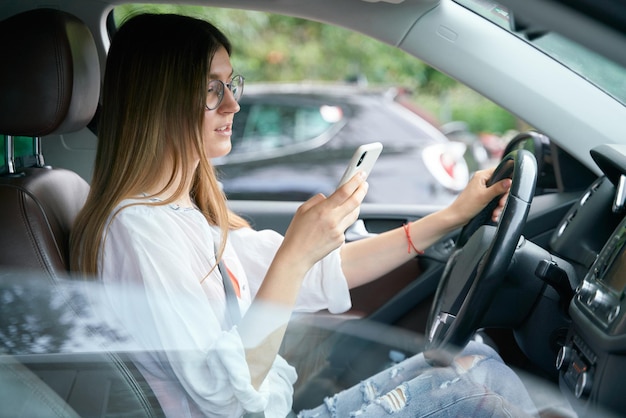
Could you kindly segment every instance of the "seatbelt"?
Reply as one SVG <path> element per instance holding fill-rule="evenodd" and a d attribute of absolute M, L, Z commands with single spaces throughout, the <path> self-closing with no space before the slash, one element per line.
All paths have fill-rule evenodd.
<path fill-rule="evenodd" d="M 222 278 L 225 293 L 227 312 L 232 324 L 232 325 L 236 325 L 240 322 L 241 318 L 241 314 L 237 297 L 230 275 L 226 267 L 222 257 L 218 264 L 218 268 Z M 217 257 L 217 250 L 216 255 Z"/>
<path fill-rule="evenodd" d="M 241 314 L 234 285 L 227 268 L 222 257 L 218 264 L 218 269 L 221 275 L 225 292 L 227 311 L 227 313 L 233 325 L 237 325 L 241 319 Z M 245 413 L 242 418 L 262 418 L 265 416 L 264 412 L 260 412 L 256 413 Z M 217 247 L 215 251 L 217 257 Z"/>

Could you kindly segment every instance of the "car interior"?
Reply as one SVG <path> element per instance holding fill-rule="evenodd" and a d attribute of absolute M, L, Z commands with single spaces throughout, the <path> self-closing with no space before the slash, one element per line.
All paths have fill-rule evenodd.
<path fill-rule="evenodd" d="M 491 205 L 461 230 L 449 234 L 418 257 L 380 279 L 352 291 L 353 308 L 334 324 L 326 369 L 305 378 L 295 403 L 301 407 L 319 404 L 329 391 L 349 386 L 389 364 L 391 352 L 403 357 L 427 350 L 435 363 L 449 361 L 449 348 L 479 337 L 496 346 L 505 361 L 528 377 L 528 389 L 547 414 L 558 414 L 563 401 L 549 397 L 540 381 L 552 384 L 580 416 L 626 414 L 626 402 L 620 390 L 621 373 L 626 371 L 626 338 L 624 251 L 626 191 L 626 147 L 612 143 L 623 133 L 618 123 L 592 124 L 581 120 L 580 114 L 615 121 L 624 116 L 624 106 L 572 73 L 564 77 L 558 87 L 536 75 L 558 65 L 536 50 L 515 48 L 520 38 L 492 36 L 499 29 L 481 24 L 482 19 L 458 2 L 429 0 L 372 2 L 394 25 L 368 26 L 369 15 L 360 16 L 361 7 L 350 8 L 361 0 L 328 3 L 332 8 L 268 0 L 259 5 L 264 11 L 295 15 L 340 24 L 404 49 L 488 95 L 492 94 L 513 111 L 519 108 L 537 129 L 524 131 L 511 140 L 495 173 L 514 180 L 503 218 L 497 225 L 488 221 Z M 0 3 L 6 9 L 0 16 L 0 50 L 6 64 L 0 70 L 0 131 L 4 135 L 7 161 L 0 183 L 0 287 L 28 285 L 47 293 L 70 281 L 68 245 L 69 230 L 89 191 L 89 177 L 82 174 L 93 156 L 100 85 L 108 41 L 96 29 L 106 26 L 106 12 L 117 2 L 67 0 L 61 8 L 40 8 L 37 1 Z M 19 416 L 162 416 L 158 402 L 125 353 L 107 351 L 76 354 L 17 352 L 4 343 L 0 348 L 0 398 L 7 411 L 20 411 Z M 347 240 L 360 239 L 426 216 L 437 208 L 427 205 L 363 204 L 358 222 L 346 234 Z M 299 202 L 230 201 L 231 208 L 251 221 L 253 228 L 285 232 Z M 551 14 L 536 16 L 529 0 L 519 13 L 547 25 L 562 9 L 561 2 L 550 2 Z M 438 53 L 438 42 L 474 42 L 481 47 L 456 50 L 464 56 Z M 14 138 L 32 137 L 33 156 L 14 158 Z M 588 98 L 571 106 L 547 106 L 553 101 L 572 101 L 555 93 L 570 89 Z M 212 6 L 256 8 L 252 1 L 210 2 Z M 503 62 L 497 56 L 508 48 L 528 54 Z M 480 61 L 493 70 L 488 79 L 468 64 Z M 578 144 L 589 141 L 591 145 L 564 147 L 556 138 Z M 421 37 L 432 39 L 431 32 L 437 33 L 436 42 L 412 42 Z M 71 304 L 57 316 L 78 314 Z M 312 320 L 319 327 L 327 317 L 323 312 Z M 467 59 L 463 69 L 449 61 Z M 530 70 L 523 63 L 535 63 Z"/>
<path fill-rule="evenodd" d="M 99 99 L 100 67 L 93 37 L 85 24 L 73 15 L 53 9 L 41 9 L 23 13 L 2 22 L 0 29 L 2 40 L 24 27 L 34 28 L 24 37 L 3 47 L 3 55 L 9 61 L 22 62 L 29 71 L 25 72 L 21 65 L 2 72 L 2 91 L 17 93 L 2 95 L 0 131 L 13 135 L 31 137 L 37 142 L 47 135 L 76 131 L 83 128 L 92 120 Z M 50 284 L 67 278 L 69 269 L 68 254 L 69 233 L 73 220 L 85 201 L 89 188 L 88 183 L 74 171 L 46 166 L 43 155 L 37 154 L 27 169 L 11 170 L 0 179 L 1 229 L 3 281 L 17 283 L 15 275 L 5 273 L 4 268 L 28 272 L 20 278 L 21 285 L 34 278 L 48 292 L 55 290 Z M 42 354 L 36 362 L 20 360 L 19 356 L 2 356 L 0 378 L 3 389 L 3 406 L 10 415 L 14 411 L 21 411 L 22 416 L 100 416 L 103 412 L 112 413 L 117 409 L 143 416 L 157 416 L 129 368 L 131 362 L 121 360 L 116 354 L 103 352 L 83 355 L 80 361 L 69 361 L 52 354 Z M 137 396 L 99 396 L 117 391 L 123 393 L 137 393 Z M 24 363 L 30 364 L 30 369 L 25 368 Z"/>

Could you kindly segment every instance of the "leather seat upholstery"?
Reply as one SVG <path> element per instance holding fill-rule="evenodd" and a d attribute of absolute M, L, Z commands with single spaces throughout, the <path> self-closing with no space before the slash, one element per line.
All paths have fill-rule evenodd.
<path fill-rule="evenodd" d="M 43 136 L 51 134 L 72 132 L 84 128 L 92 119 L 98 104 L 100 84 L 100 66 L 93 36 L 87 26 L 77 18 L 67 13 L 52 9 L 37 9 L 8 18 L 0 23 L 0 55 L 4 63 L 0 68 L 0 133 L 19 136 Z"/>
<path fill-rule="evenodd" d="M 38 9 L 20 14 L 0 22 L 0 134 L 12 136 L 43 137 L 47 135 L 68 133 L 85 128 L 94 116 L 98 105 L 100 82 L 100 66 L 94 39 L 88 27 L 74 16 L 55 9 Z M 69 276 L 69 233 L 76 216 L 82 207 L 89 191 L 88 183 L 73 171 L 43 165 L 42 156 L 35 167 L 24 168 L 17 172 L 0 176 L 0 283 L 6 286 L 23 275 L 33 275 L 35 283 L 23 281 L 31 294 L 37 291 L 51 293 Z M 163 416 L 157 400 L 130 360 L 123 358 L 122 353 L 105 351 L 66 356 L 68 363 L 60 363 L 56 353 L 45 353 L 31 362 L 32 355 L 12 357 L 10 349 L 5 356 L 0 343 L 0 387 L 8 385 L 15 396 L 12 411 L 20 411 L 28 416 L 35 411 L 45 416 L 105 416 L 105 414 L 150 417 Z M 78 314 L 69 303 L 58 318 L 46 318 L 53 324 L 63 324 L 63 320 Z M 36 284 L 42 276 L 51 280 L 48 286 Z M 37 307 L 28 305 L 26 311 L 31 308 L 37 314 Z M 14 316 L 25 315 L 19 310 Z"/>
<path fill-rule="evenodd" d="M 0 177 L 0 186 L 0 263 L 0 267 L 21 268 L 42 272 L 46 276 L 53 278 L 66 276 L 69 269 L 69 235 L 71 227 L 88 194 L 89 186 L 81 177 L 70 171 L 63 169 L 33 167 L 22 170 L 18 176 Z"/>
<path fill-rule="evenodd" d="M 0 22 L 0 54 L 3 62 L 0 71 L 0 134 L 15 136 L 42 137 L 52 134 L 61 134 L 76 131 L 86 127 L 94 115 L 98 104 L 100 83 L 100 66 L 93 36 L 87 26 L 77 18 L 59 10 L 39 9 L 17 15 Z M 68 170 L 48 167 L 40 160 L 38 166 L 26 168 L 16 173 L 0 176 L 0 267 L 33 269 L 53 278 L 66 275 L 69 265 L 68 243 L 70 228 L 88 193 L 89 185 L 77 174 Z"/>

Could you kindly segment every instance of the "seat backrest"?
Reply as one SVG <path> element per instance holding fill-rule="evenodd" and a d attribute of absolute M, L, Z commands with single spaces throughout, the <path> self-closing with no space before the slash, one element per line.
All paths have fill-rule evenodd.
<path fill-rule="evenodd" d="M 98 104 L 100 84 L 100 66 L 94 39 L 88 27 L 76 17 L 58 10 L 38 9 L 19 14 L 0 22 L 0 134 L 41 138 L 47 135 L 68 133 L 85 128 L 94 116 Z M 25 284 L 29 295 L 38 289 L 50 293 L 68 276 L 69 262 L 68 245 L 70 229 L 88 194 L 89 186 L 79 175 L 69 170 L 46 167 L 41 156 L 36 167 L 30 167 L 0 177 L 0 285 L 8 285 L 11 278 L 24 285 L 21 274 L 31 274 L 36 278 L 35 285 Z M 37 360 L 26 369 L 12 357 L 2 355 L 4 347 L 0 343 L 0 385 L 11 385 L 10 395 L 15 395 L 13 411 L 44 416 L 69 416 L 74 411 L 87 416 L 104 414 L 106 402 L 115 412 L 148 417 L 163 416 L 158 403 L 145 381 L 135 378 L 140 376 L 131 362 L 112 352 L 93 353 L 96 362 L 81 361 L 80 357 L 68 356 L 68 365 L 59 365 L 57 352 L 50 355 L 54 360 L 50 369 Z M 68 305 L 68 310 L 56 311 L 59 317 L 47 318 L 54 324 L 63 324 L 68 314 L 77 315 L 77 310 Z M 37 282 L 43 275 L 51 280 L 46 286 Z M 23 312 L 18 310 L 16 317 L 23 320 Z M 26 391 L 36 398 L 24 397 Z M 37 306 L 27 305 L 24 312 Z M 57 393 L 48 390 L 48 383 Z M 84 315 L 87 305 L 80 308 Z"/>
<path fill-rule="evenodd" d="M 0 53 L 3 63 L 0 67 L 0 134 L 12 136 L 42 137 L 52 134 L 61 134 L 76 131 L 86 127 L 94 115 L 98 104 L 100 83 L 100 66 L 94 39 L 88 27 L 76 17 L 58 10 L 48 9 L 37 9 L 16 15 L 0 22 Z M 66 276 L 69 266 L 68 242 L 70 228 L 89 191 L 88 183 L 72 171 L 45 166 L 41 158 L 37 167 L 31 167 L 0 177 L 0 267 L 30 269 L 41 272 L 51 278 Z"/>

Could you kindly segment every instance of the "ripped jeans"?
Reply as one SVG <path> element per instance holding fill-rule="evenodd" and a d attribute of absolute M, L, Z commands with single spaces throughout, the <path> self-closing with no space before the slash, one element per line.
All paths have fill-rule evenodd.
<path fill-rule="evenodd" d="M 496 352 L 489 346 L 471 341 L 450 367 L 431 367 L 420 353 L 354 386 L 326 399 L 323 404 L 314 409 L 302 411 L 298 414 L 298 418 L 329 417 L 336 418 L 359 417 L 383 417 L 389 415 L 396 417 L 508 417 L 531 416 L 536 414 L 535 407 L 520 379 L 502 360 Z"/>

